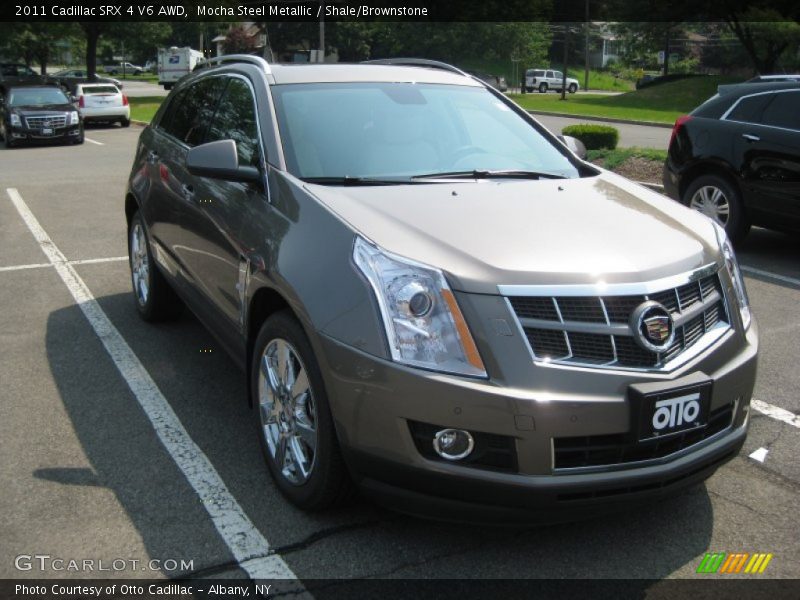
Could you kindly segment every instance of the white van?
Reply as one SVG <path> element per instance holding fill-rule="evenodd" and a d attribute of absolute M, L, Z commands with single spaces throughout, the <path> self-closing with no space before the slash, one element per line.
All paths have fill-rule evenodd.
<path fill-rule="evenodd" d="M 174 83 L 193 70 L 197 63 L 204 59 L 202 52 L 193 49 L 189 47 L 172 47 L 159 49 L 158 56 L 158 69 L 159 83 L 167 90 L 171 89 Z"/>

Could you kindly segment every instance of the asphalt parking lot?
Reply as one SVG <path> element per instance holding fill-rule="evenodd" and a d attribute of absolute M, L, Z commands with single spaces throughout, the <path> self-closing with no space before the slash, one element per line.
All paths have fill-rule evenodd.
<path fill-rule="evenodd" d="M 390 578 L 709 578 L 695 573 L 705 552 L 768 552 L 774 555 L 762 578 L 800 578 L 800 543 L 796 516 L 800 493 L 800 369 L 796 368 L 800 341 L 800 241 L 781 234 L 755 229 L 740 251 L 753 309 L 760 326 L 761 356 L 755 395 L 763 412 L 753 411 L 750 434 L 741 454 L 706 482 L 676 497 L 634 512 L 576 523 L 533 528 L 500 528 L 433 523 L 392 513 L 361 499 L 348 508 L 311 516 L 293 508 L 280 496 L 264 467 L 245 398 L 243 376 L 196 319 L 187 314 L 175 323 L 153 326 L 139 321 L 129 289 L 123 194 L 140 128 L 88 128 L 85 145 L 0 150 L 0 382 L 0 578 L 70 577 L 173 577 L 190 574 L 236 577 L 277 575 L 302 579 L 371 577 Z M 177 569 L 150 571 L 137 566 L 104 573 L 32 568 L 20 571 L 17 556 L 37 554 L 68 559 L 177 561 Z M 763 463 L 749 456 L 763 447 L 767 452 Z"/>

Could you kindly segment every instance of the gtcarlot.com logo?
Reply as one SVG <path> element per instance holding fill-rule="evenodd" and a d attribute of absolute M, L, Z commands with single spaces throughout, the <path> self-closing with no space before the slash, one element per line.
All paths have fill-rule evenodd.
<path fill-rule="evenodd" d="M 189 572 L 194 570 L 193 560 L 157 559 L 144 560 L 125 558 L 104 559 L 84 558 L 64 558 L 43 554 L 23 554 L 15 557 L 14 564 L 15 568 L 20 571 L 93 572 L 153 571 L 174 571 Z"/>
<path fill-rule="evenodd" d="M 773 553 L 707 553 L 698 567 L 696 573 L 709 573 L 732 574 L 738 573 L 753 574 L 759 574 L 764 572 L 773 557 Z"/>

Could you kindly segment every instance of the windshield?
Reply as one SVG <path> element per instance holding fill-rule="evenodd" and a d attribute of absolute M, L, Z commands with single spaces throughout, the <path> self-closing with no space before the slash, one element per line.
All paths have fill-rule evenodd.
<path fill-rule="evenodd" d="M 578 172 L 568 159 L 532 126 L 484 88 L 435 84 L 393 83 L 316 83 L 272 86 L 288 171 L 301 178 L 338 178 L 347 177 L 400 178 L 445 172 L 480 170 L 492 171 L 503 170 L 534 171 L 569 177 L 578 177 Z"/>
<path fill-rule="evenodd" d="M 63 92 L 56 88 L 31 88 L 27 89 L 12 89 L 9 95 L 9 106 L 31 106 L 55 104 L 66 104 L 69 102 Z"/>
<path fill-rule="evenodd" d="M 103 86 L 97 85 L 95 86 L 82 86 L 82 90 L 84 94 L 118 94 L 119 90 L 115 86 L 111 85 Z"/>

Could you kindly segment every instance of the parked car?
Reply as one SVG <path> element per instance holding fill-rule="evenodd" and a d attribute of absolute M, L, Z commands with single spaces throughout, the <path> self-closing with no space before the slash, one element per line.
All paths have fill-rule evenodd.
<path fill-rule="evenodd" d="M 23 84 L 41 84 L 46 83 L 45 78 L 38 74 L 28 67 L 22 64 L 2 62 L 0 65 L 0 95 L 5 93 L 11 86 Z"/>
<path fill-rule="evenodd" d="M 69 142 L 80 144 L 84 142 L 83 122 L 79 112 L 74 108 L 69 99 L 58 86 L 15 86 L 9 87 L 0 106 L 0 133 L 8 149 L 25 142 Z"/>
<path fill-rule="evenodd" d="M 128 127 L 130 123 L 130 108 L 127 96 L 114 86 L 109 84 L 77 84 L 75 93 L 77 105 L 85 123 L 92 122 L 119 122 L 122 127 Z"/>
<path fill-rule="evenodd" d="M 747 83 L 779 82 L 800 82 L 800 74 L 776 74 L 774 75 L 759 75 L 747 80 Z"/>
<path fill-rule="evenodd" d="M 109 65 L 105 67 L 105 72 L 113 75 L 121 73 L 123 74 L 140 75 L 144 73 L 143 67 L 135 65 L 129 62 L 123 62 L 113 65 Z"/>
<path fill-rule="evenodd" d="M 245 371 L 254 425 L 275 484 L 296 506 L 316 510 L 344 500 L 354 485 L 399 510 L 447 518 L 559 519 L 593 514 L 671 494 L 706 477 L 737 454 L 745 439 L 757 360 L 757 332 L 733 251 L 722 227 L 654 192 L 585 162 L 505 95 L 443 63 L 400 58 L 361 64 L 270 65 L 255 55 L 214 58 L 176 85 L 140 138 L 125 199 L 133 304 L 146 322 L 174 317 L 185 303 Z"/>
<path fill-rule="evenodd" d="M 674 126 L 663 176 L 664 189 L 672 197 L 712 218 L 725 228 L 730 238 L 737 242 L 743 239 L 752 224 L 783 231 L 800 232 L 800 86 L 799 82 L 778 82 L 774 83 L 746 83 L 719 87 L 719 93 L 687 115 L 679 118 Z"/>
<path fill-rule="evenodd" d="M 50 79 L 60 85 L 69 92 L 74 94 L 74 89 L 77 84 L 82 83 L 99 83 L 112 84 L 121 90 L 123 87 L 123 83 L 117 79 L 96 75 L 94 81 L 90 81 L 85 70 L 79 69 L 69 69 L 56 72 L 51 75 Z"/>
<path fill-rule="evenodd" d="M 526 71 L 525 80 L 526 91 L 530 93 L 537 89 L 539 93 L 545 93 L 549 91 L 561 91 L 564 81 L 563 76 L 563 72 L 549 69 L 530 69 Z M 577 79 L 567 77 L 566 82 L 567 92 L 574 93 L 580 89 L 580 85 Z"/>
<path fill-rule="evenodd" d="M 474 76 L 502 92 L 506 92 L 508 90 L 507 83 L 504 77 L 480 72 L 471 72 L 467 72 Z"/>

